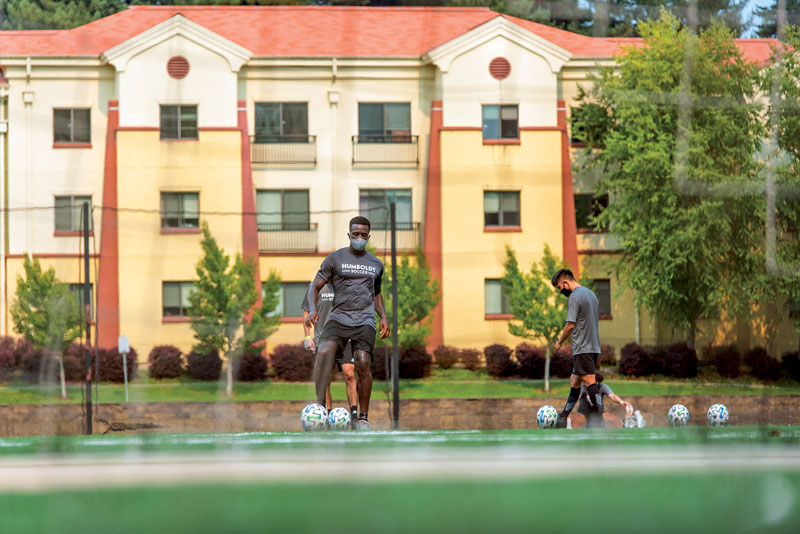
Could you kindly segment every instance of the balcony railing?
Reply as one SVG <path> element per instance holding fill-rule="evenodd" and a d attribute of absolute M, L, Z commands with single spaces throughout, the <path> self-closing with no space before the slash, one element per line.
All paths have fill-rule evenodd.
<path fill-rule="evenodd" d="M 316 136 L 310 135 L 284 135 L 278 136 L 256 135 L 250 137 L 251 149 L 251 163 L 257 165 L 295 165 L 312 166 L 316 165 Z"/>
<path fill-rule="evenodd" d="M 418 135 L 395 134 L 387 135 L 357 135 L 352 137 L 353 153 L 352 164 L 410 164 L 419 166 Z"/>
<path fill-rule="evenodd" d="M 397 249 L 401 251 L 411 251 L 417 248 L 421 244 L 420 231 L 420 223 L 416 222 L 398 222 L 396 225 L 396 241 Z M 390 250 L 391 246 L 391 232 L 389 226 L 383 224 L 377 225 L 374 222 L 370 232 L 370 245 L 378 250 Z"/>
<path fill-rule="evenodd" d="M 318 244 L 317 223 L 258 223 L 258 230 L 259 252 L 286 253 L 318 252 Z"/>

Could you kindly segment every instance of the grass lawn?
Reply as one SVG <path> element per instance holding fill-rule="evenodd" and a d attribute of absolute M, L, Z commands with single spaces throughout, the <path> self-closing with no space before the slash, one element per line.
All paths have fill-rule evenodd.
<path fill-rule="evenodd" d="M 237 383 L 234 387 L 234 397 L 229 399 L 224 396 L 224 382 L 192 382 L 187 379 L 155 380 L 140 376 L 129 384 L 129 399 L 134 402 L 291 401 L 302 401 L 315 397 L 312 383 L 289 383 L 270 380 L 258 383 Z M 551 380 L 551 391 L 545 394 L 543 380 L 500 380 L 489 377 L 485 374 L 464 369 L 434 370 L 431 377 L 420 380 L 400 380 L 400 398 L 413 399 L 438 398 L 529 398 L 566 397 L 569 387 L 566 379 Z M 777 385 L 765 385 L 746 379 L 736 381 L 712 382 L 702 378 L 690 380 L 662 379 L 630 379 L 610 376 L 607 381 L 620 396 L 706 395 L 775 395 L 800 394 L 800 383 L 788 382 Z M 0 404 L 80 403 L 82 398 L 82 387 L 75 385 L 68 386 L 68 400 L 61 400 L 59 386 L 33 386 L 16 383 L 0 387 Z M 119 384 L 102 383 L 99 387 L 99 402 L 124 402 L 124 386 Z M 332 387 L 334 400 L 346 400 L 344 386 L 339 377 Z M 373 386 L 373 397 L 378 398 L 384 395 L 388 384 L 376 381 Z"/>

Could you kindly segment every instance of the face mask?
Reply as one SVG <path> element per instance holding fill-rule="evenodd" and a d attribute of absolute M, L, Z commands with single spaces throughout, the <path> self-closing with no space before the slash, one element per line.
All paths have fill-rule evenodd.
<path fill-rule="evenodd" d="M 367 240 L 359 238 L 354 239 L 352 237 L 350 240 L 350 245 L 354 250 L 358 251 L 362 251 L 366 248 L 367 242 Z"/>
<path fill-rule="evenodd" d="M 571 295 L 572 291 L 568 289 L 561 289 L 560 292 L 563 295 L 568 298 Z"/>

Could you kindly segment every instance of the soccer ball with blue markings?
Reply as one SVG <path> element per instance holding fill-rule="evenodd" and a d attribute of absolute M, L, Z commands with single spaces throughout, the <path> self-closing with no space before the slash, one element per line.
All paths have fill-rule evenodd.
<path fill-rule="evenodd" d="M 540 429 L 546 429 L 555 428 L 558 418 L 558 411 L 551 405 L 544 405 L 537 411 L 537 420 Z"/>
<path fill-rule="evenodd" d="M 326 430 L 328 418 L 328 413 L 325 407 L 317 403 L 313 403 L 306 406 L 301 413 L 301 422 L 302 426 L 305 431 L 317 431 Z"/>
<path fill-rule="evenodd" d="M 667 415 L 669 422 L 670 426 L 687 426 L 690 417 L 688 409 L 684 405 L 680 404 L 674 404 L 669 410 Z"/>
<path fill-rule="evenodd" d="M 351 422 L 351 416 L 347 409 L 342 407 L 338 407 L 331 410 L 328 417 L 328 427 L 332 430 L 347 430 Z"/>
<path fill-rule="evenodd" d="M 730 415 L 726 406 L 718 403 L 711 405 L 707 413 L 709 425 L 714 427 L 727 425 Z"/>

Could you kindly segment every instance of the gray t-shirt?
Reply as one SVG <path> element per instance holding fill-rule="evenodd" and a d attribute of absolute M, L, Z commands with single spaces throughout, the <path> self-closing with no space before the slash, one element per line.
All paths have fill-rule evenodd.
<path fill-rule="evenodd" d="M 588 392 L 585 385 L 581 385 L 580 394 L 580 403 L 578 407 L 578 413 L 586 414 L 590 412 L 589 406 L 586 400 L 588 396 Z M 598 384 L 598 389 L 599 393 L 603 396 L 608 396 L 614 393 L 613 392 L 612 389 L 604 383 Z"/>
<path fill-rule="evenodd" d="M 334 291 L 333 307 L 327 319 L 349 327 L 364 326 L 368 325 L 376 329 L 374 299 L 381 291 L 381 282 L 384 270 L 382 262 L 372 254 L 367 252 L 359 256 L 353 253 L 349 247 L 345 247 L 332 253 L 326 257 L 317 273 L 317 277 L 331 285 Z"/>
<path fill-rule="evenodd" d="M 334 293 L 330 284 L 326 284 L 319 293 L 317 304 L 318 320 L 314 328 L 314 341 L 318 347 L 322 331 L 332 309 L 334 298 Z M 310 282 L 307 291 L 301 306 L 303 311 L 309 312 L 310 309 L 308 297 L 311 286 Z"/>
<path fill-rule="evenodd" d="M 595 294 L 589 289 L 583 286 L 579 286 L 569 295 L 567 322 L 574 322 L 575 326 L 572 332 L 572 349 L 573 355 L 586 353 L 597 354 L 601 352 L 598 329 L 599 315 L 599 305 Z"/>

